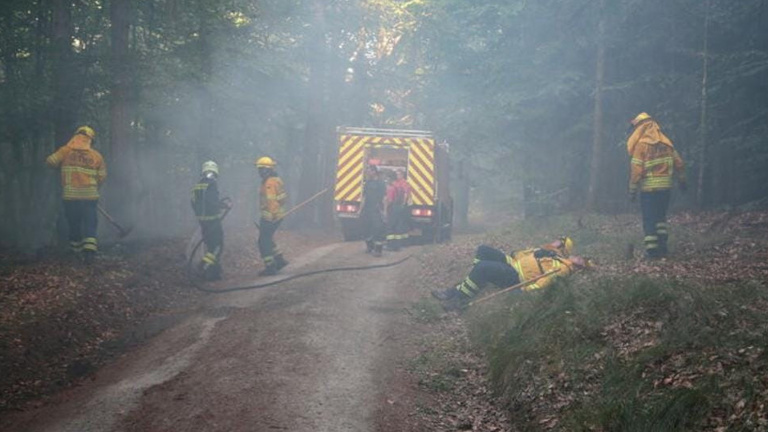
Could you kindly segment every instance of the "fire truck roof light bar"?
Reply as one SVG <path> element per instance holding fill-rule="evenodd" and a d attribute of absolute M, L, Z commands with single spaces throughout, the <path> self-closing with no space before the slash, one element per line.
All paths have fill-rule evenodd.
<path fill-rule="evenodd" d="M 374 136 L 403 137 L 428 138 L 433 138 L 433 134 L 431 131 L 415 130 L 384 129 L 370 128 L 342 127 L 338 127 L 336 131 L 340 134 L 367 135 Z"/>

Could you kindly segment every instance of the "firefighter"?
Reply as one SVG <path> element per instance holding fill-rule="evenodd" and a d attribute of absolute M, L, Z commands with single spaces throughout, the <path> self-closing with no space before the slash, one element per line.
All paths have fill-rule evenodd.
<path fill-rule="evenodd" d="M 386 191 L 385 212 L 387 218 L 388 232 L 386 239 L 388 249 L 398 251 L 407 241 L 410 228 L 410 216 L 408 212 L 408 204 L 411 192 L 410 186 L 407 182 L 404 169 L 397 169 Z"/>
<path fill-rule="evenodd" d="M 685 191 L 687 187 L 684 162 L 667 136 L 663 134 L 658 124 L 647 113 L 643 112 L 636 116 L 630 123 L 634 129 L 627 142 L 627 150 L 631 158 L 629 190 L 630 198 L 634 203 L 639 190 L 643 223 L 645 252 L 647 258 L 653 259 L 666 256 L 669 227 L 666 220 L 667 211 L 669 206 L 673 177 L 676 173 L 681 190 Z"/>
<path fill-rule="evenodd" d="M 514 252 L 509 255 L 500 250 L 484 245 L 478 246 L 474 259 L 472 268 L 468 276 L 459 284 L 444 290 L 433 290 L 431 295 L 440 300 L 461 303 L 465 302 L 472 298 L 489 283 L 501 288 L 515 285 L 535 278 L 549 272 L 556 271 L 550 275 L 542 278 L 533 283 L 522 288 L 525 292 L 543 288 L 549 285 L 558 277 L 566 276 L 575 270 L 586 266 L 586 260 L 581 257 L 571 255 L 574 243 L 569 237 L 564 237 L 553 242 L 537 248 Z"/>
<path fill-rule="evenodd" d="M 255 164 L 262 179 L 260 191 L 260 214 L 258 246 L 265 267 L 258 275 L 273 275 L 288 264 L 274 242 L 274 236 L 285 214 L 284 205 L 287 196 L 282 181 L 275 172 L 276 162 L 267 155 L 256 160 Z"/>
<path fill-rule="evenodd" d="M 70 250 L 78 257 L 81 252 L 86 263 L 92 263 L 98 250 L 97 239 L 97 208 L 100 188 L 107 176 L 106 165 L 101 154 L 92 148 L 92 144 L 95 137 L 95 132 L 90 126 L 81 126 L 75 132 L 74 136 L 63 146 L 46 158 L 46 163 L 49 167 L 60 167 L 64 209 L 69 229 Z"/>
<path fill-rule="evenodd" d="M 366 171 L 366 179 L 363 190 L 363 197 L 360 212 L 360 216 L 363 226 L 365 234 L 366 252 L 378 257 L 382 256 L 382 249 L 384 244 L 386 229 L 383 219 L 383 215 L 384 201 L 387 187 L 381 178 L 378 168 L 375 164 L 368 164 Z"/>
<path fill-rule="evenodd" d="M 192 194 L 191 205 L 200 224 L 202 236 L 206 251 L 199 265 L 203 277 L 207 280 L 221 280 L 221 266 L 220 259 L 223 249 L 223 237 L 222 218 L 226 209 L 230 208 L 231 204 L 228 199 L 220 200 L 217 182 L 219 174 L 218 165 L 213 161 L 205 161 L 202 166 L 202 176 L 193 189 Z"/>

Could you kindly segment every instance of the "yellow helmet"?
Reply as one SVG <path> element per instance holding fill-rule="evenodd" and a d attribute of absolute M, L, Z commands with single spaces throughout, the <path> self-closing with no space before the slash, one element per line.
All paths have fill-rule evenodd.
<path fill-rule="evenodd" d="M 273 168 L 276 166 L 276 162 L 271 158 L 267 156 L 262 156 L 264 157 L 261 157 L 255 161 L 255 165 L 259 168 Z"/>
<path fill-rule="evenodd" d="M 651 119 L 651 116 L 645 112 L 642 112 L 636 116 L 632 121 L 631 119 L 631 125 L 636 126 L 641 122 L 645 120 Z"/>
<path fill-rule="evenodd" d="M 564 250 L 567 255 L 570 255 L 572 251 L 574 246 L 574 242 L 573 241 L 570 237 L 566 236 L 560 239 L 563 244 Z"/>
<path fill-rule="evenodd" d="M 80 126 L 75 132 L 75 134 L 82 134 L 87 136 L 92 139 L 94 139 L 96 134 L 95 133 L 95 132 L 91 127 L 87 126 Z"/>

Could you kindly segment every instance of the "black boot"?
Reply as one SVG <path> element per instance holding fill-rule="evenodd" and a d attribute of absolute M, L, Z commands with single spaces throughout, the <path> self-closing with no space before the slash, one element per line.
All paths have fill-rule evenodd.
<path fill-rule="evenodd" d="M 432 290 L 431 295 L 437 299 L 443 301 L 451 300 L 459 294 L 458 290 L 454 287 L 453 287 L 442 290 Z"/>
<path fill-rule="evenodd" d="M 276 271 L 278 271 L 287 266 L 290 263 L 286 260 L 285 260 L 282 254 L 276 255 L 275 262 Z"/>
<path fill-rule="evenodd" d="M 266 265 L 266 267 L 257 274 L 260 276 L 269 276 L 277 274 L 277 269 L 276 265 L 273 261 L 272 263 Z"/>
<path fill-rule="evenodd" d="M 222 279 L 222 272 L 221 267 L 218 263 L 209 266 L 206 268 L 203 274 L 205 281 L 217 281 Z"/>
<path fill-rule="evenodd" d="M 86 250 L 82 253 L 83 259 L 85 264 L 90 265 L 94 263 L 96 254 L 95 252 Z"/>

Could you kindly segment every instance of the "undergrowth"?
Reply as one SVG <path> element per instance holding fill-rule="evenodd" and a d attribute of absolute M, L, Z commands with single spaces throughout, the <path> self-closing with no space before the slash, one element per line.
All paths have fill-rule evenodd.
<path fill-rule="evenodd" d="M 506 296 L 501 300 L 467 312 L 473 342 L 486 351 L 490 368 L 490 377 L 497 393 L 505 400 L 514 423 L 520 430 L 631 431 L 768 430 L 768 355 L 764 346 L 768 336 L 768 289 L 762 281 L 750 280 L 724 284 L 709 284 L 686 279 L 637 275 L 623 271 L 603 272 L 597 271 L 559 282 L 540 292 Z M 587 215 L 577 221 L 573 217 L 532 222 L 514 226 L 496 236 L 533 246 L 559 234 L 571 234 L 576 241 L 577 251 L 594 257 L 599 263 L 612 265 L 623 259 L 637 259 L 626 255 L 630 245 L 639 243 L 636 222 Z M 705 248 L 724 240 L 715 235 L 702 236 L 692 228 L 676 227 L 672 247 L 683 243 Z"/>

